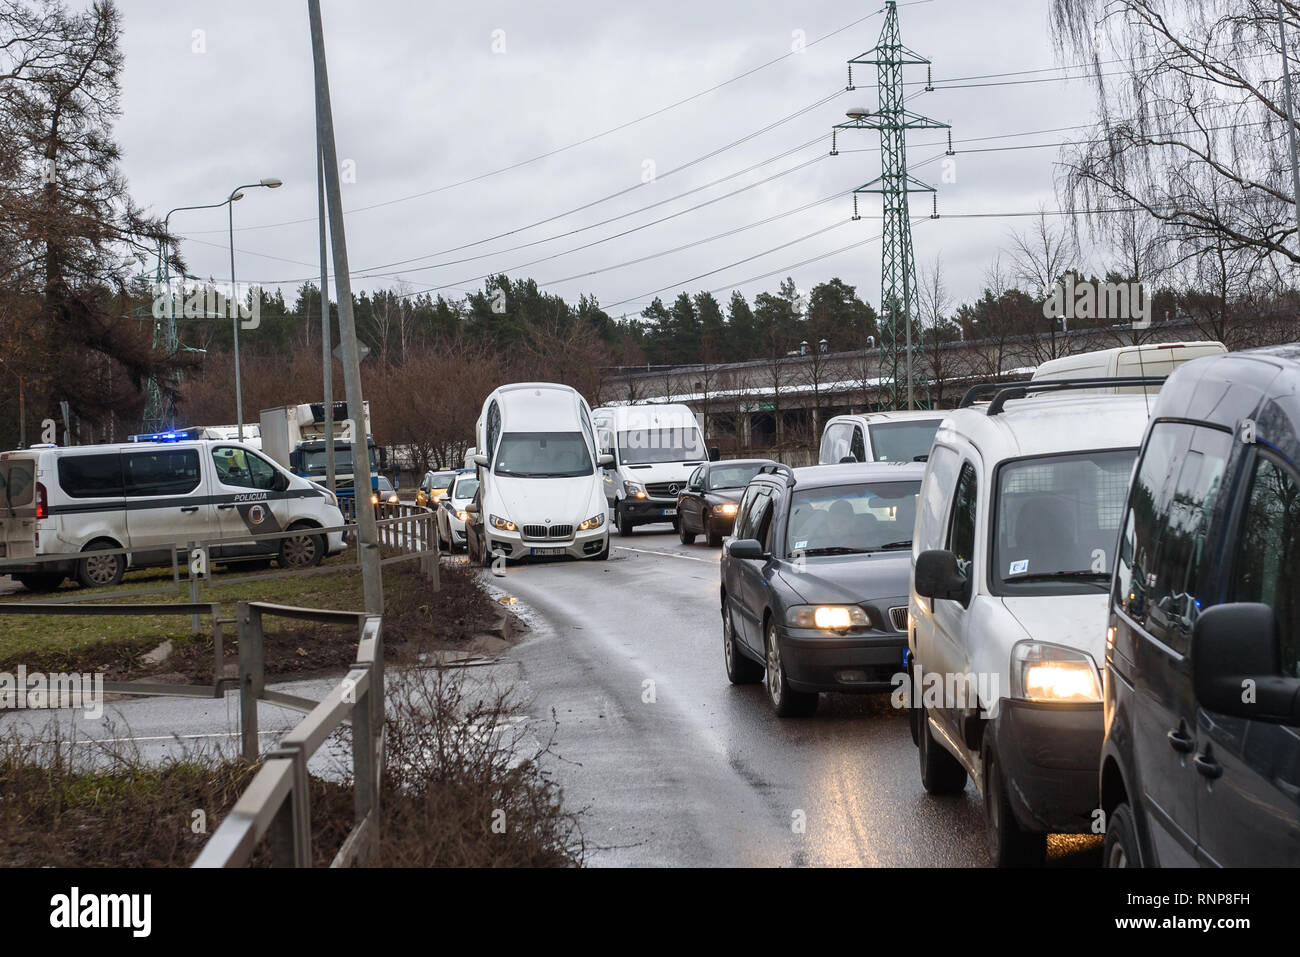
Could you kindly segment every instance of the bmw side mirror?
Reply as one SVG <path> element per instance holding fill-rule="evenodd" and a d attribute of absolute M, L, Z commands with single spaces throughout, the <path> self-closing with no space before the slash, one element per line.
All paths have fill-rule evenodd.
<path fill-rule="evenodd" d="M 728 547 L 728 553 L 730 557 L 738 559 L 762 559 L 766 557 L 760 542 L 754 539 L 740 539 L 732 541 Z"/>
<path fill-rule="evenodd" d="M 925 598 L 958 601 L 964 606 L 968 604 L 970 595 L 970 580 L 959 570 L 956 556 L 949 550 L 928 550 L 920 553 L 916 561 L 914 572 L 914 584 L 917 594 Z"/>
<path fill-rule="evenodd" d="M 721 457 L 720 449 L 717 447 L 711 447 L 709 450 L 709 461 L 714 462 L 720 461 Z"/>
<path fill-rule="evenodd" d="M 1221 714 L 1300 728 L 1300 678 L 1283 675 L 1281 665 L 1280 632 L 1274 609 L 1263 603 L 1230 603 L 1213 606 L 1200 613 L 1193 625 L 1191 643 L 1193 685 L 1197 702 L 1208 710 Z"/>
<path fill-rule="evenodd" d="M 603 452 L 598 458 L 598 464 L 601 469 L 613 468 L 615 464 L 614 456 L 608 452 Z"/>

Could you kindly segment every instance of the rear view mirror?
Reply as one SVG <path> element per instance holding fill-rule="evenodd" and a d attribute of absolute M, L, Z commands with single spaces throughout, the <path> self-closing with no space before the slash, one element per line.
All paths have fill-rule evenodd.
<path fill-rule="evenodd" d="M 463 510 L 468 514 L 475 515 L 479 514 L 479 508 L 478 504 L 474 502 L 470 502 L 465 505 Z"/>
<path fill-rule="evenodd" d="M 738 559 L 763 559 L 765 555 L 761 543 L 754 539 L 739 539 L 731 542 L 728 548 L 728 554 L 732 557 Z"/>
<path fill-rule="evenodd" d="M 598 458 L 598 464 L 600 468 L 612 468 L 615 464 L 614 456 L 608 452 L 603 452 Z"/>
<path fill-rule="evenodd" d="M 716 462 L 721 459 L 720 449 L 717 447 L 711 447 L 709 450 L 709 461 Z"/>
<path fill-rule="evenodd" d="M 926 598 L 958 601 L 964 606 L 969 602 L 970 580 L 959 569 L 956 556 L 949 550 L 926 550 L 917 557 L 914 572 L 914 583 L 917 594 Z"/>
<path fill-rule="evenodd" d="M 487 468 L 489 465 L 489 460 L 485 454 L 480 453 L 473 456 L 473 461 L 476 466 Z"/>
<path fill-rule="evenodd" d="M 1300 728 L 1300 679 L 1281 674 L 1280 633 L 1275 614 L 1270 606 L 1260 603 L 1230 603 L 1210 607 L 1200 614 L 1193 625 L 1191 647 L 1193 686 L 1198 703 L 1207 709 L 1221 714 Z"/>
<path fill-rule="evenodd" d="M 858 460 L 852 455 L 842 457 L 839 461 L 839 464 L 848 464 L 857 463 Z"/>

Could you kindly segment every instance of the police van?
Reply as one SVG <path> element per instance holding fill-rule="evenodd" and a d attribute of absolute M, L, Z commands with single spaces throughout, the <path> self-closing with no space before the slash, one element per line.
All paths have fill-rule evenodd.
<path fill-rule="evenodd" d="M 283 567 L 310 567 L 345 547 L 343 532 L 254 541 L 240 536 L 300 529 L 335 527 L 345 524 L 334 495 L 322 486 L 288 472 L 249 446 L 231 441 L 189 439 L 175 432 L 152 437 L 155 441 L 62 448 L 48 444 L 0 454 L 0 574 L 9 574 L 32 591 L 54 589 L 70 576 L 86 587 L 117 585 L 128 568 L 171 564 L 174 546 L 212 540 L 208 555 L 214 560 L 237 561 L 276 558 Z M 24 563 L 13 560 L 85 552 L 86 557 Z M 129 555 L 95 555 L 91 552 L 130 549 Z"/>

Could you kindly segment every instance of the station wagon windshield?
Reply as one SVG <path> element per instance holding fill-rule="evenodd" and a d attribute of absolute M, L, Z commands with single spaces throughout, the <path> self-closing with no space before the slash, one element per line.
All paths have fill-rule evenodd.
<path fill-rule="evenodd" d="M 1058 589 L 1063 585 L 1108 588 L 1121 515 L 1124 509 L 1136 449 L 1096 451 L 1026 459 L 1007 463 L 998 471 L 996 515 L 997 532 L 993 550 L 993 580 L 1007 587 L 1008 594 Z"/>
<path fill-rule="evenodd" d="M 618 433 L 619 458 L 622 464 L 631 465 L 679 462 L 704 460 L 706 456 L 703 439 L 698 429 L 693 427 L 685 428 L 673 427 L 669 428 L 631 430 Z"/>
<path fill-rule="evenodd" d="M 909 462 L 928 455 L 941 419 L 873 423 L 868 427 L 874 461 L 898 461 Z"/>
<path fill-rule="evenodd" d="M 910 548 L 920 481 L 899 481 L 796 490 L 792 498 L 787 527 L 787 552 L 790 557 L 874 552 Z"/>
<path fill-rule="evenodd" d="M 585 440 L 580 432 L 515 432 L 503 434 L 496 452 L 495 473 L 502 476 L 541 478 L 559 478 L 592 475 L 594 470 L 591 453 Z"/>

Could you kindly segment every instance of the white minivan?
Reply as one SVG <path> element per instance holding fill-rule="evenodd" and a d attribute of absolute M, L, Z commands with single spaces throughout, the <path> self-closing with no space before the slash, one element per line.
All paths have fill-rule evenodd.
<path fill-rule="evenodd" d="M 923 787 L 933 795 L 961 792 L 969 776 L 984 799 L 991 856 L 998 865 L 1042 863 L 1048 833 L 1089 833 L 1096 824 L 1099 762 L 1103 733 L 1102 686 L 1111 573 L 1133 465 L 1147 424 L 1147 401 L 1143 396 L 1045 393 L 1020 399 L 1032 386 L 1026 383 L 995 395 L 991 402 L 950 411 L 936 434 L 919 497 L 913 544 L 907 697 L 913 737 L 918 746 Z"/>
<path fill-rule="evenodd" d="M 332 493 L 315 483 L 288 472 L 252 448 L 234 441 L 186 440 L 69 447 L 47 445 L 0 453 L 0 574 L 9 574 L 32 591 L 54 589 L 70 576 L 86 587 L 118 584 L 128 568 L 171 564 L 173 552 L 191 542 L 215 541 L 207 551 L 214 560 L 234 561 L 276 558 L 286 567 L 307 567 L 344 548 L 344 532 L 257 541 L 239 539 L 244 535 L 341 526 L 345 522 Z M 86 557 L 41 562 L 28 559 L 85 552 Z M 130 549 L 127 555 L 97 555 L 93 552 Z"/>
<path fill-rule="evenodd" d="M 1195 359 L 1210 355 L 1220 355 L 1228 351 L 1223 343 L 1211 340 L 1130 345 L 1070 355 L 1044 362 L 1037 367 L 1032 376 L 1032 381 L 1095 378 L 1167 377 L 1178 367 Z M 1108 391 L 1141 395 L 1148 390 L 1153 395 L 1160 390 L 1154 387 L 1135 386 L 1116 388 Z"/>
<path fill-rule="evenodd" d="M 604 495 L 614 513 L 615 522 L 621 535 L 631 535 L 636 525 L 665 522 L 676 524 L 678 494 L 685 489 L 693 471 L 707 460 L 719 458 L 716 452 L 706 452 L 704 439 L 695 416 L 688 406 L 678 404 L 604 406 L 593 413 L 601 450 L 613 459 L 611 466 L 603 471 Z"/>
<path fill-rule="evenodd" d="M 579 393 L 568 386 L 540 381 L 500 386 L 487 397 L 477 424 L 474 462 L 480 483 L 473 502 L 465 508 L 467 549 L 471 559 L 487 565 L 498 555 L 510 560 L 546 556 L 606 559 L 610 550 L 605 498 L 600 479 L 600 466 L 604 464 L 596 442 L 589 406 Z"/>
<path fill-rule="evenodd" d="M 899 461 L 905 462 L 922 461 L 928 453 L 935 433 L 945 413 L 931 410 L 911 410 L 842 415 L 831 418 L 825 425 L 819 450 L 819 464 L 836 464 L 849 460 L 856 462 Z"/>

